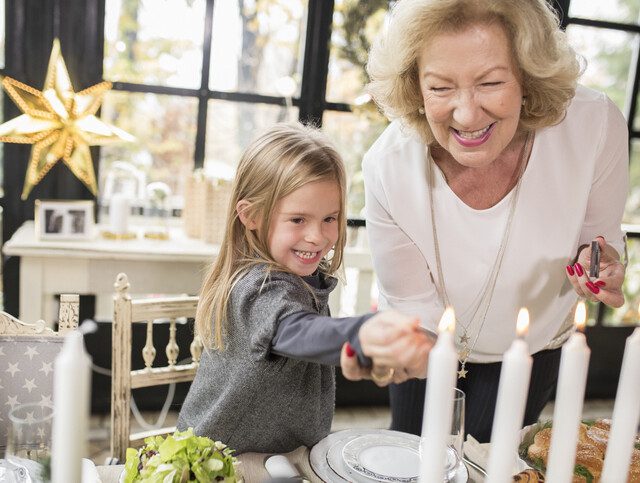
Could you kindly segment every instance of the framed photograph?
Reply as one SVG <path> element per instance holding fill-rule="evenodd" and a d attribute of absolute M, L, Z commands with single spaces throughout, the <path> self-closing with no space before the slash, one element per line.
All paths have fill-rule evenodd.
<path fill-rule="evenodd" d="M 94 201 L 90 200 L 35 200 L 35 227 L 37 237 L 42 240 L 84 240 L 93 238 L 95 226 L 94 217 Z"/>

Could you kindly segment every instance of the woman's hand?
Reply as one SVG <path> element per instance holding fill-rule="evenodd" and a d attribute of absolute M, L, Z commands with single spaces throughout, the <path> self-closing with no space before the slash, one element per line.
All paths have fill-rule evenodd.
<path fill-rule="evenodd" d="M 380 387 L 384 387 L 391 383 L 399 384 L 406 381 L 411 378 L 403 368 L 394 368 L 391 372 L 391 368 L 376 366 L 368 367 L 364 367 L 359 364 L 358 359 L 355 352 L 347 341 L 343 346 L 341 354 L 341 364 L 342 374 L 346 379 L 356 381 L 365 379 L 372 380 Z"/>
<path fill-rule="evenodd" d="M 391 382 L 399 383 L 415 377 L 426 378 L 428 355 L 435 340 L 419 328 L 419 321 L 395 311 L 383 311 L 372 317 L 363 324 L 359 332 L 360 343 L 364 354 L 372 359 L 374 368 L 363 368 L 358 365 L 357 358 L 348 356 L 347 348 L 343 346 L 341 364 L 345 377 L 352 380 L 367 379 L 373 379 L 380 387 Z"/>
<path fill-rule="evenodd" d="M 616 308 L 624 304 L 624 296 L 622 289 L 625 273 L 625 267 L 619 260 L 619 256 L 614 248 L 607 244 L 604 237 L 596 237 L 601 252 L 598 278 L 591 280 L 589 276 L 591 265 L 591 247 L 587 246 L 579 254 L 577 262 L 573 265 L 567 265 L 566 270 L 567 276 L 572 284 L 574 289 L 578 295 L 592 301 L 599 301 Z"/>

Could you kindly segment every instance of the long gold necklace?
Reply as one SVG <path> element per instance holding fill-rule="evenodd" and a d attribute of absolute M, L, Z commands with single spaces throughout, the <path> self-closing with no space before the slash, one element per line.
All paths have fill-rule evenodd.
<path fill-rule="evenodd" d="M 486 320 L 487 313 L 490 305 L 508 241 L 511 227 L 526 165 L 525 158 L 529 151 L 533 136 L 529 133 L 526 139 L 519 157 L 519 167 L 518 180 L 510 204 L 509 212 L 505 228 L 492 269 L 486 282 L 476 298 L 478 302 L 466 326 L 456 318 L 456 324 L 463 328 L 463 333 L 458 339 L 458 359 L 461 366 L 458 372 L 458 379 L 465 378 L 467 374 L 466 365 L 468 359 L 475 347 Z M 435 250 L 437 271 L 440 287 L 436 283 L 436 288 L 445 306 L 451 306 L 444 279 L 437 231 L 433 196 L 434 182 L 433 167 L 434 161 L 429 153 L 428 161 L 428 171 L 429 175 L 428 186 L 434 245 Z M 470 337 L 468 333 L 475 320 L 481 306 L 483 309 L 481 315 L 479 328 L 471 345 L 469 345 Z"/>

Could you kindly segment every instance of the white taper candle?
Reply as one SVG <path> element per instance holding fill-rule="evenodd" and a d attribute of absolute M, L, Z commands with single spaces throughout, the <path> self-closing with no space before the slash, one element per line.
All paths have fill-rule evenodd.
<path fill-rule="evenodd" d="M 448 436 L 451 430 L 454 393 L 458 356 L 454 345 L 455 317 L 453 309 L 448 307 L 442 317 L 438 329 L 439 333 L 437 342 L 429 354 L 427 376 L 426 392 L 420 448 L 421 459 L 420 470 L 420 483 L 444 482 L 444 471 L 446 459 Z"/>
<path fill-rule="evenodd" d="M 52 483 L 58 483 L 81 482 L 82 457 L 86 455 L 86 444 L 90 406 L 90 395 L 91 359 L 84 348 L 83 335 L 75 329 L 67 334 L 61 351 L 54 363 L 54 382 L 53 399 L 55 412 L 53 421 L 52 452 Z"/>
<path fill-rule="evenodd" d="M 640 328 L 636 328 L 632 334 L 626 341 L 622 365 L 614 407 L 610 437 L 607 447 L 603 470 L 600 481 L 602 483 L 613 483 L 626 482 L 640 416 Z"/>
<path fill-rule="evenodd" d="M 560 483 L 572 482 L 579 428 L 581 421 L 585 388 L 591 349 L 587 345 L 585 336 L 582 332 L 586 321 L 586 307 L 583 300 L 577 304 L 575 316 L 575 323 L 578 329 L 563 346 L 555 402 L 550 450 L 547 467 L 546 478 L 550 481 Z"/>
<path fill-rule="evenodd" d="M 503 357 L 495 412 L 494 416 L 486 482 L 491 483 L 506 483 L 511 481 L 514 463 L 519 441 L 519 432 L 522 427 L 532 364 L 532 359 L 529 353 L 527 344 L 522 338 L 527 331 L 529 323 L 529 317 L 527 309 L 521 309 L 518 315 L 517 330 L 518 337 L 513 342 Z"/>

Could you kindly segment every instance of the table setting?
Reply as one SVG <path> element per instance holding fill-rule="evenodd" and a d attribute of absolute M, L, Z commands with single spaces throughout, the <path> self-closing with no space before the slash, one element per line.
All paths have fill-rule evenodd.
<path fill-rule="evenodd" d="M 311 472 L 303 472 L 303 476 L 313 481 L 346 482 L 362 483 L 377 482 L 402 483 L 441 481 L 451 483 L 485 481 L 498 483 L 512 481 L 513 475 L 528 467 L 518 456 L 518 447 L 521 443 L 521 428 L 532 360 L 524 339 L 529 323 L 529 313 L 524 309 L 518 314 L 517 329 L 518 337 L 505 354 L 491 444 L 480 445 L 470 437 L 464 444 L 464 396 L 455 386 L 459 358 L 453 340 L 455 317 L 453 310 L 448 308 L 440 321 L 438 339 L 430 354 L 427 390 L 422 435 L 418 436 L 381 429 L 350 429 L 330 434 L 308 450 L 302 449 L 304 459 L 308 456 Z M 243 472 L 242 464 L 239 464 L 239 474 Z M 245 481 L 253 481 L 245 475 Z M 283 476 L 292 477 L 289 472 Z"/>
<path fill-rule="evenodd" d="M 66 334 L 63 347 L 54 364 L 54 406 L 20 404 L 9 413 L 12 422 L 7 453 L 0 467 L 0 481 L 31 482 L 132 483 L 160 477 L 165 481 L 183 481 L 185 475 L 196 475 L 197 481 L 251 482 L 303 482 L 404 483 L 441 481 L 448 483 L 506 483 L 514 481 L 547 481 L 570 483 L 578 475 L 587 475 L 586 481 L 613 483 L 640 481 L 640 438 L 637 433 L 640 408 L 640 327 L 627 340 L 612 420 L 581 421 L 590 350 L 582 333 L 586 317 L 585 303 L 578 303 L 575 316 L 576 331 L 563 346 L 553 420 L 522 428 L 522 424 L 532 360 L 525 339 L 530 317 L 526 309 L 520 311 L 516 324 L 517 337 L 504 355 L 490 443 L 479 443 L 464 431 L 465 394 L 455 387 L 458 370 L 458 356 L 454 343 L 455 314 L 449 307 L 438 325 L 438 337 L 430 356 L 422 432 L 420 436 L 383 429 L 348 429 L 331 433 L 310 448 L 302 447 L 282 455 L 247 453 L 236 456 L 224 443 L 195 435 L 191 429 L 171 435 L 147 438 L 143 448 L 129 448 L 125 465 L 98 466 L 83 458 L 89 410 L 90 359 L 84 348 L 81 330 Z M 582 463 L 584 444 L 594 446 L 600 463 L 594 467 Z"/>

